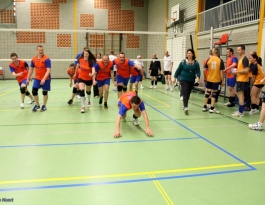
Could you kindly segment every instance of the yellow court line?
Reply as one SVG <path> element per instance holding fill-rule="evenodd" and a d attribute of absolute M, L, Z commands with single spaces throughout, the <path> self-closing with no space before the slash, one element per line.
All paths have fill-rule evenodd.
<path fill-rule="evenodd" d="M 1 94 L 0 95 L 1 96 L 5 95 L 18 89 L 16 88 L 13 89 L 7 92 L 5 92 Z"/>
<path fill-rule="evenodd" d="M 117 174 L 102 175 L 94 176 L 83 176 L 73 177 L 53 178 L 38 179 L 26 180 L 16 180 L 4 181 L 0 181 L 0 184 L 9 184 L 28 183 L 42 182 L 61 181 L 81 180 L 90 179 L 98 179 L 124 177 L 138 176 L 151 175 L 166 174 L 170 173 L 185 172 L 191 171 L 206 170 L 216 169 L 233 167 L 246 166 L 246 165 L 241 163 L 239 164 L 222 165 L 214 166 L 210 166 L 193 168 L 189 168 L 170 170 L 151 171 L 147 172 L 137 172 L 133 173 Z M 261 162 L 257 162 L 247 163 L 250 164 L 265 164 L 265 160 Z"/>
<path fill-rule="evenodd" d="M 141 94 L 146 96 L 147 97 L 156 101 L 168 107 L 169 107 L 171 106 L 157 99 L 150 96 L 151 95 L 144 94 L 142 91 Z"/>
<path fill-rule="evenodd" d="M 153 181 L 153 182 L 160 193 L 168 205 L 174 205 L 174 204 L 171 199 L 168 195 L 164 188 L 162 187 L 161 183 L 158 182 L 160 181 L 154 180 Z M 154 175 L 150 175 L 150 178 L 155 178 L 155 177 Z"/>

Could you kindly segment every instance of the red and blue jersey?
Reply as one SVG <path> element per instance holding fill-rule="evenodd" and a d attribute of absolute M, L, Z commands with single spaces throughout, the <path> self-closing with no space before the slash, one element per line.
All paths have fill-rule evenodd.
<path fill-rule="evenodd" d="M 35 74 L 35 79 L 40 80 L 42 80 L 46 73 L 47 69 L 51 69 L 51 61 L 48 56 L 44 55 L 40 58 L 37 56 L 34 57 L 31 62 L 31 67 L 37 69 L 35 70 L 36 76 Z M 49 75 L 46 80 L 50 79 L 50 75 Z"/>
<path fill-rule="evenodd" d="M 99 61 L 96 65 L 95 69 L 96 69 L 97 74 L 96 76 L 96 80 L 104 80 L 108 78 L 110 78 L 110 73 L 112 69 L 113 71 L 113 64 L 110 60 L 108 63 L 108 65 L 106 65 L 102 62 L 104 61 Z"/>
<path fill-rule="evenodd" d="M 126 58 L 125 59 L 123 63 L 121 63 L 119 58 L 117 58 L 113 60 L 113 65 L 116 65 L 117 73 L 120 76 L 124 78 L 129 78 L 130 76 L 130 66 L 134 66 L 135 65 L 134 62 Z"/>
<path fill-rule="evenodd" d="M 28 74 L 28 70 L 27 70 L 29 66 L 28 66 L 27 62 L 26 62 L 22 60 L 18 60 L 18 65 L 15 65 L 14 62 L 11 62 L 9 65 L 9 66 L 11 73 L 15 72 L 16 74 L 20 73 L 24 73 L 20 76 L 17 76 L 16 78 L 18 82 L 19 83 L 20 83 L 25 79 L 27 79 Z"/>

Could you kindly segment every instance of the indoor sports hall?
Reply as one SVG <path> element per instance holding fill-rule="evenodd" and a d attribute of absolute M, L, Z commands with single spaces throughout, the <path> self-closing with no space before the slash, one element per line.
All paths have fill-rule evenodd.
<path fill-rule="evenodd" d="M 248 125 L 258 122 L 260 113 L 252 115 L 246 110 L 243 117 L 231 116 L 238 109 L 238 105 L 231 107 L 223 106 L 229 101 L 229 89 L 227 84 L 223 86 L 215 106 L 219 112 L 211 113 L 202 111 L 205 92 L 203 70 L 203 61 L 209 57 L 209 50 L 214 47 L 221 49 L 220 58 L 226 61 L 226 51 L 228 47 L 233 48 L 237 57 L 237 47 L 243 43 L 246 47 L 246 57 L 252 50 L 264 60 L 265 18 L 265 0 L 237 0 L 233 1 L 215 0 L 192 1 L 176 0 L 159 1 L 135 0 L 110 0 L 106 1 L 96 0 L 1 0 L 0 5 L 0 124 L 0 205 L 6 203 L 22 205 L 115 205 L 163 205 L 183 204 L 192 205 L 235 205 L 264 204 L 265 174 L 265 131 L 251 130 Z M 93 88 L 90 98 L 91 106 L 86 106 L 85 113 L 80 113 L 81 100 L 74 96 L 72 105 L 68 104 L 74 87 L 69 85 L 67 70 L 70 64 L 76 62 L 76 55 L 87 46 L 94 55 L 124 52 L 127 58 L 133 61 L 141 54 L 144 65 L 143 69 L 147 75 L 138 91 L 138 95 L 144 103 L 150 127 L 154 135 L 148 137 L 143 116 L 139 117 L 139 127 L 133 124 L 133 111 L 129 110 L 120 124 L 121 137 L 114 138 L 117 117 L 119 112 L 117 92 L 113 83 L 110 83 L 107 109 L 99 102 L 99 98 L 93 96 Z M 51 59 L 51 88 L 48 94 L 47 110 L 32 112 L 33 104 L 27 104 L 32 100 L 26 96 L 23 109 L 21 109 L 21 90 L 15 77 L 10 72 L 10 54 L 15 53 L 30 66 L 38 45 L 43 45 L 44 53 Z M 190 48 L 194 48 L 201 72 L 199 85 L 192 90 L 189 101 L 189 110 L 188 114 L 183 111 L 183 102 L 180 96 L 180 83 L 172 84 L 172 91 L 167 89 L 163 81 L 158 80 L 156 88 L 151 87 L 149 68 L 154 53 L 163 70 L 165 50 L 169 52 L 173 62 L 172 79 L 178 67 L 186 57 L 186 51 Z M 32 80 L 28 82 L 28 91 L 32 93 L 35 73 L 32 73 Z M 38 93 L 41 105 L 44 98 L 41 88 Z M 225 44 L 221 42 L 223 34 L 228 34 Z M 260 100 L 265 93 L 261 92 Z M 89 97 L 86 93 L 86 104 Z"/>

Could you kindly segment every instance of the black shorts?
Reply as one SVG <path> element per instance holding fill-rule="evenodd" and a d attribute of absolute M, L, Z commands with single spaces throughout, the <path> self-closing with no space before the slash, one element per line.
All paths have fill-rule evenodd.
<path fill-rule="evenodd" d="M 91 80 L 84 80 L 80 78 L 78 78 L 78 83 L 83 83 L 87 86 L 91 86 L 93 83 L 93 81 Z"/>
<path fill-rule="evenodd" d="M 259 84 L 255 85 L 252 85 L 258 88 L 263 88 L 264 86 L 264 84 Z"/>
<path fill-rule="evenodd" d="M 155 76 L 155 77 L 159 75 L 159 70 L 157 69 L 152 69 L 150 75 L 151 76 Z"/>
<path fill-rule="evenodd" d="M 236 85 L 236 92 L 243 91 L 247 91 L 249 88 L 249 82 L 237 82 Z"/>
<path fill-rule="evenodd" d="M 164 75 L 171 75 L 171 71 L 164 71 Z"/>
<path fill-rule="evenodd" d="M 211 82 L 207 81 L 206 83 L 206 87 L 207 89 L 218 90 L 220 89 L 220 84 L 222 83 L 218 82 L 219 83 Z"/>

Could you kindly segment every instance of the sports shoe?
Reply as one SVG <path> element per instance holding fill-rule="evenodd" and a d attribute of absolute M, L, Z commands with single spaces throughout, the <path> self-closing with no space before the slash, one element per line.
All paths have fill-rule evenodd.
<path fill-rule="evenodd" d="M 100 106 L 102 103 L 103 97 L 100 97 L 99 102 Z"/>
<path fill-rule="evenodd" d="M 47 110 L 46 106 L 44 105 L 42 105 L 40 112 L 43 112 Z"/>
<path fill-rule="evenodd" d="M 230 103 L 230 104 L 226 106 L 228 107 L 234 107 L 235 105 L 235 103 Z"/>
<path fill-rule="evenodd" d="M 180 100 L 183 101 L 183 96 L 180 96 Z"/>
<path fill-rule="evenodd" d="M 73 101 L 71 98 L 68 102 L 69 106 L 70 105 L 74 102 Z"/>
<path fill-rule="evenodd" d="M 232 116 L 237 117 L 243 117 L 244 115 L 245 114 L 238 112 L 240 111 L 237 111 L 233 113 Z"/>
<path fill-rule="evenodd" d="M 104 102 L 104 108 L 107 109 L 108 109 L 108 107 L 107 102 Z"/>
<path fill-rule="evenodd" d="M 262 126 L 257 123 L 253 124 L 250 124 L 248 125 L 250 129 L 255 130 L 263 131 L 261 130 L 263 130 Z"/>
<path fill-rule="evenodd" d="M 142 84 L 140 88 L 143 89 L 144 89 L 144 86 Z"/>
<path fill-rule="evenodd" d="M 152 89 L 154 87 L 152 85 L 148 88 Z"/>
<path fill-rule="evenodd" d="M 39 108 L 40 110 L 40 106 L 36 105 L 35 105 L 32 110 L 34 112 L 36 112 Z"/>
<path fill-rule="evenodd" d="M 185 115 L 188 115 L 188 108 L 186 107 L 182 110 L 184 110 Z"/>
<path fill-rule="evenodd" d="M 97 95 L 93 97 L 99 98 L 99 96 Z"/>
<path fill-rule="evenodd" d="M 81 98 L 80 95 L 75 96 L 79 99 Z"/>
<path fill-rule="evenodd" d="M 117 88 L 115 86 L 112 90 L 115 92 L 117 92 Z"/>
<path fill-rule="evenodd" d="M 81 109 L 81 113 L 85 113 L 85 108 L 83 106 Z"/>
<path fill-rule="evenodd" d="M 138 119 L 134 119 L 133 117 L 133 123 L 135 126 L 139 126 L 139 124 Z"/>
<path fill-rule="evenodd" d="M 165 90 L 167 91 L 171 88 L 168 87 L 166 87 Z"/>
<path fill-rule="evenodd" d="M 34 98 L 33 98 L 27 103 L 30 104 L 31 104 L 35 102 Z"/>
<path fill-rule="evenodd" d="M 221 112 L 215 109 L 209 109 L 209 113 L 214 113 L 219 114 Z"/>
<path fill-rule="evenodd" d="M 250 109 L 252 110 L 248 113 L 251 115 L 258 114 L 259 112 L 259 110 L 257 109 Z"/>
<path fill-rule="evenodd" d="M 21 109 L 24 109 L 24 103 L 22 101 L 20 105 Z"/>
<path fill-rule="evenodd" d="M 225 103 L 224 102 L 224 106 L 227 106 L 232 104 L 229 102 Z"/>
<path fill-rule="evenodd" d="M 155 89 L 158 87 L 154 86 L 154 90 Z"/>
<path fill-rule="evenodd" d="M 90 107 L 91 107 L 91 102 L 89 100 L 87 106 Z"/>
<path fill-rule="evenodd" d="M 202 109 L 203 112 L 206 112 L 207 110 L 206 106 L 205 108 L 204 106 Z"/>

